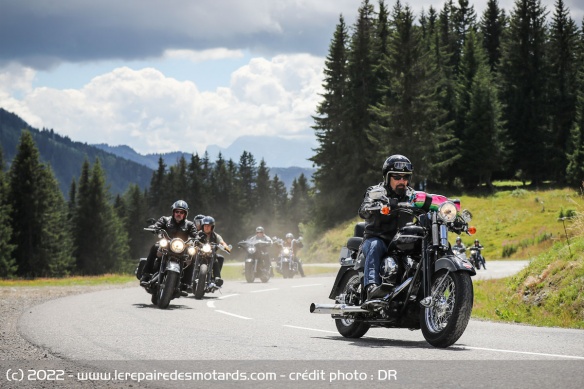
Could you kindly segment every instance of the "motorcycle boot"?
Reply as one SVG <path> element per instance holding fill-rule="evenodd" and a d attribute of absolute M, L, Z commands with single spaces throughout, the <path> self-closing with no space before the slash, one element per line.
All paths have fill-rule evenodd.
<path fill-rule="evenodd" d="M 148 286 L 152 276 L 151 274 L 144 273 L 141 278 L 140 281 L 140 286 L 145 287 L 147 287 Z"/>
<path fill-rule="evenodd" d="M 218 277 L 216 277 L 215 280 L 215 284 L 217 287 L 221 287 L 222 286 L 224 281 L 222 281 L 224 280 Z"/>

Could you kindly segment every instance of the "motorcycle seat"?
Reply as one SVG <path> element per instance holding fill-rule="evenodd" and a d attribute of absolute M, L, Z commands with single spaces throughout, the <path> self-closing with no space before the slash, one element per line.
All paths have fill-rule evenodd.
<path fill-rule="evenodd" d="M 363 239 L 362 237 L 352 237 L 348 239 L 347 244 L 347 248 L 348 248 L 353 251 L 358 251 L 360 246 L 361 246 Z"/>

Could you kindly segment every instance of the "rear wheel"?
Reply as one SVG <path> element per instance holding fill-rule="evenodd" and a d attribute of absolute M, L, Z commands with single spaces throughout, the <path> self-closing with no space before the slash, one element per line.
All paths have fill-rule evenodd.
<path fill-rule="evenodd" d="M 353 270 L 352 271 L 348 271 L 340 285 L 339 289 L 344 297 L 344 301 L 338 301 L 338 303 L 343 303 L 349 305 L 357 305 L 361 304 L 361 286 L 359 274 L 357 271 Z M 368 332 L 370 325 L 352 318 L 334 319 L 338 331 L 343 337 L 350 338 L 359 338 L 363 336 Z"/>
<path fill-rule="evenodd" d="M 171 271 L 167 271 L 159 287 L 159 292 L 160 290 L 158 301 L 158 308 L 164 309 L 168 307 L 171 300 L 174 294 L 175 289 L 177 285 L 179 277 L 178 273 Z"/>
<path fill-rule="evenodd" d="M 432 293 L 435 297 L 433 306 L 426 308 L 420 309 L 420 322 L 422 331 L 425 338 L 432 346 L 444 348 L 455 343 L 462 335 L 466 328 L 471 315 L 473 300 L 473 288 L 471 279 L 467 272 L 458 272 L 448 273 L 443 269 L 433 276 L 431 289 Z"/>
<path fill-rule="evenodd" d="M 201 264 L 199 270 L 197 282 L 195 292 L 194 290 L 194 295 L 195 299 L 202 299 L 205 293 L 206 280 L 208 268 L 206 264 Z"/>

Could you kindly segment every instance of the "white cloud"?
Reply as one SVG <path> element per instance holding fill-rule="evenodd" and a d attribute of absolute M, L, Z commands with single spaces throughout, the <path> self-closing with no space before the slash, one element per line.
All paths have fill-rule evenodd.
<path fill-rule="evenodd" d="M 163 58 L 168 59 L 186 59 L 195 63 L 203 62 L 211 60 L 231 59 L 244 57 L 242 50 L 231 50 L 224 48 L 218 48 L 200 51 L 190 50 L 166 50 L 163 55 Z"/>
<path fill-rule="evenodd" d="M 275 56 L 272 60 L 255 58 L 232 74 L 230 87 L 217 89 L 212 92 L 201 92 L 193 82 L 173 79 L 153 68 L 145 68 L 138 70 L 122 67 L 94 78 L 80 89 L 30 88 L 33 71 L 29 69 L 19 74 L 0 72 L 1 77 L 12 78 L 10 83 L 2 83 L 0 89 L 0 106 L 14 112 L 34 126 L 54 129 L 57 133 L 68 136 L 73 140 L 90 143 L 127 144 L 142 153 L 166 152 L 177 150 L 202 154 L 208 145 L 229 146 L 238 136 L 267 134 L 294 137 L 313 137 L 311 117 L 320 98 L 318 94 L 321 88 L 323 59 L 304 54 Z M 18 86 L 24 93 L 22 99 L 15 100 L 6 89 L 6 85 Z"/>

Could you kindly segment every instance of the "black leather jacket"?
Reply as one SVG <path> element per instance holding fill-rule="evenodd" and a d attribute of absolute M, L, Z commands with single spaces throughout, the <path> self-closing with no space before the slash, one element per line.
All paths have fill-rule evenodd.
<path fill-rule="evenodd" d="M 164 229 L 168 234 L 171 239 L 175 238 L 179 238 L 186 241 L 190 237 L 194 238 L 197 237 L 197 230 L 195 224 L 191 221 L 185 219 L 178 224 L 177 224 L 172 216 L 163 216 L 154 224 L 149 227 L 151 228 Z"/>
<path fill-rule="evenodd" d="M 368 188 L 358 212 L 359 216 L 366 221 L 364 234 L 364 238 L 379 237 L 387 243 L 389 243 L 396 233 L 398 228 L 402 227 L 407 223 L 412 221 L 412 216 L 404 213 L 393 212 L 388 215 L 381 214 L 379 210 L 373 211 L 368 211 L 365 209 L 374 202 L 369 196 L 369 192 L 373 189 L 383 185 L 383 183 Z M 387 197 L 391 199 L 397 199 L 398 202 L 405 202 L 409 200 L 414 191 L 411 187 L 407 187 L 404 195 L 400 196 L 389 187 L 384 187 L 387 191 Z"/>

